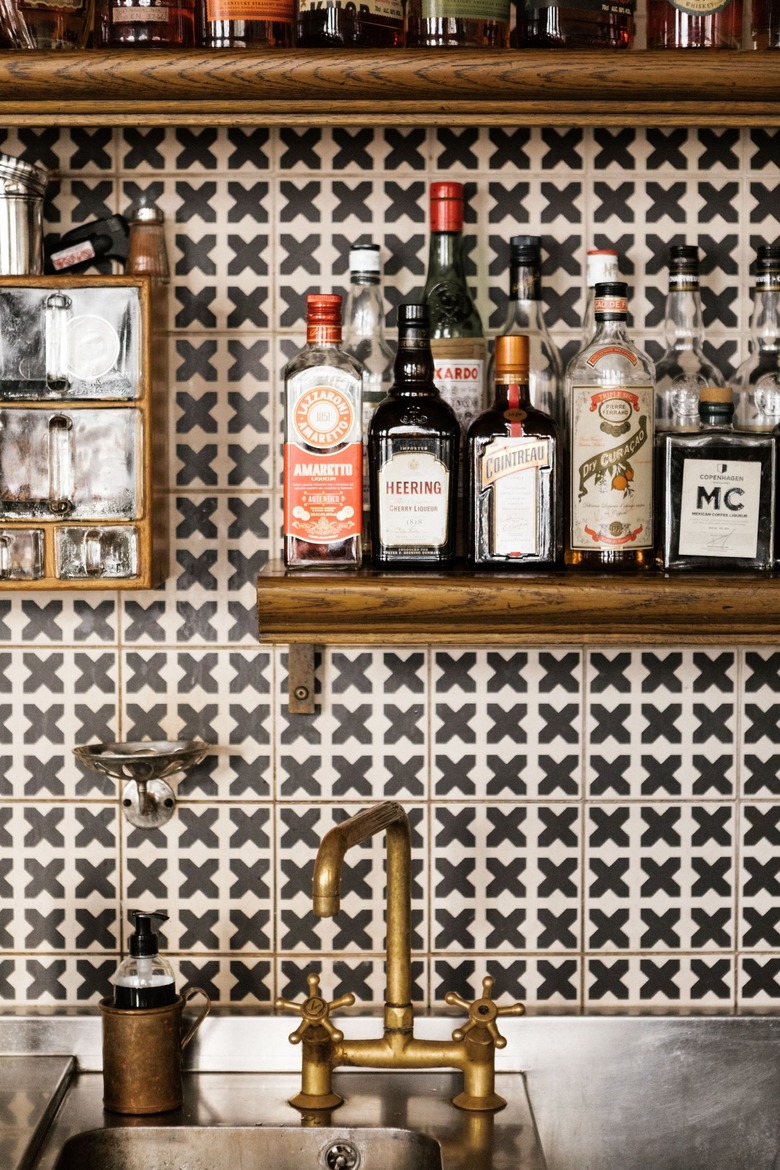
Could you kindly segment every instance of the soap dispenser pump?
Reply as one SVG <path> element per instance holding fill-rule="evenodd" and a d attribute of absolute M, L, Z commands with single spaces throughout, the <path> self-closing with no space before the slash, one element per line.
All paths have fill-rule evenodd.
<path fill-rule="evenodd" d="M 159 954 L 158 937 L 153 928 L 153 920 L 167 921 L 168 915 L 162 911 L 147 912 L 138 910 L 130 910 L 130 916 L 135 928 L 129 939 L 129 955 L 120 965 L 112 979 L 115 988 L 114 1007 L 122 1009 L 146 1009 L 164 1007 L 175 1003 L 177 998 L 173 971 L 169 962 Z"/>

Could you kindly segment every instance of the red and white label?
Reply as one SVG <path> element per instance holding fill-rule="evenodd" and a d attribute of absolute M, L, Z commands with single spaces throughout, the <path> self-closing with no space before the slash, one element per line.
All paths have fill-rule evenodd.
<path fill-rule="evenodd" d="M 284 488 L 285 534 L 312 543 L 335 543 L 360 534 L 362 530 L 362 442 L 351 444 L 335 453 L 305 451 L 294 443 L 286 443 L 284 449 Z"/>

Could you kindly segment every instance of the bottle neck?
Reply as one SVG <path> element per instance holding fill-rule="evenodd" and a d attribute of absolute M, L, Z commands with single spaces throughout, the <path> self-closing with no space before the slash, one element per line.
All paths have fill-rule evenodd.
<path fill-rule="evenodd" d="M 704 338 L 704 331 L 700 290 L 698 284 L 688 281 L 685 288 L 670 288 L 666 301 L 665 316 L 665 335 L 669 347 L 681 348 L 700 348 Z"/>
<path fill-rule="evenodd" d="M 500 373 L 496 376 L 493 409 L 497 411 L 520 409 L 527 410 L 530 406 L 530 391 L 527 376 L 521 380 L 516 376 Z"/>
<path fill-rule="evenodd" d="M 464 238 L 461 232 L 449 231 L 432 231 L 430 237 L 427 283 L 429 285 L 447 277 L 454 277 L 465 282 L 465 261 Z"/>
<path fill-rule="evenodd" d="M 310 346 L 320 348 L 337 348 L 342 342 L 342 328 L 340 324 L 325 324 L 318 322 L 316 323 L 307 323 L 306 343 Z"/>
<path fill-rule="evenodd" d="M 349 344 L 363 338 L 384 339 L 384 311 L 381 288 L 378 280 L 362 277 L 352 278 L 346 320 L 345 341 Z"/>
<path fill-rule="evenodd" d="M 755 349 L 777 353 L 780 349 L 780 279 L 776 287 L 764 288 L 756 287 L 750 326 L 751 338 Z"/>
<path fill-rule="evenodd" d="M 615 314 L 603 315 L 597 312 L 595 317 L 596 329 L 592 344 L 609 340 L 614 341 L 619 341 L 626 344 L 630 341 L 627 330 L 627 317 L 623 314 Z"/>
<path fill-rule="evenodd" d="M 510 300 L 516 302 L 541 301 L 541 270 L 536 264 L 512 260 L 510 264 Z"/>
<path fill-rule="evenodd" d="M 416 394 L 429 394 L 434 397 L 438 392 L 434 382 L 434 363 L 431 349 L 428 329 L 418 324 L 399 326 L 398 346 L 394 362 L 394 380 L 390 391 L 390 395 Z"/>

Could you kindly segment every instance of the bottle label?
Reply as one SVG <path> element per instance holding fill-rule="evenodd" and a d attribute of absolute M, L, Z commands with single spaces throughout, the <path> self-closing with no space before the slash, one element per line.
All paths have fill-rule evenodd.
<path fill-rule="evenodd" d="M 732 0 L 687 0 L 683 3 L 678 0 L 670 0 L 670 4 L 678 10 L 691 15 L 700 16 L 707 16 L 725 9 L 728 5 L 732 3 Z"/>
<path fill-rule="evenodd" d="M 434 363 L 434 381 L 443 399 L 452 407 L 464 431 L 484 408 L 484 377 L 486 346 L 484 338 L 435 339 L 430 342 Z"/>
<path fill-rule="evenodd" d="M 696 292 L 700 292 L 700 280 L 699 275 L 687 272 L 669 272 L 669 288 L 670 292 L 687 291 Z"/>
<path fill-rule="evenodd" d="M 337 543 L 360 534 L 362 526 L 362 420 L 354 405 L 360 390 L 355 386 L 353 399 L 350 379 L 344 376 L 344 385 L 334 385 L 339 372 L 326 367 L 310 369 L 290 382 L 287 388 L 287 430 L 284 450 L 284 534 L 315 544 Z"/>
<path fill-rule="evenodd" d="M 213 22 L 246 21 L 293 22 L 295 17 L 295 0 L 205 0 L 206 21 Z"/>
<path fill-rule="evenodd" d="M 452 19 L 508 22 L 510 13 L 510 0 L 422 0 L 421 7 L 422 18 L 426 20 L 435 19 Z"/>
<path fill-rule="evenodd" d="M 572 549 L 596 551 L 606 548 L 650 548 L 653 544 L 652 468 L 654 388 L 650 386 L 611 387 L 579 385 L 572 386 L 570 421 L 571 482 L 570 493 L 570 541 Z"/>
<path fill-rule="evenodd" d="M 431 452 L 421 451 L 402 451 L 392 455 L 381 467 L 378 474 L 379 520 L 380 537 L 382 544 L 389 548 L 426 551 L 443 547 L 448 541 L 449 495 L 449 472 L 445 464 Z"/>
<path fill-rule="evenodd" d="M 115 6 L 111 8 L 111 19 L 114 24 L 131 23 L 141 24 L 154 23 L 166 23 L 169 18 L 169 11 L 167 5 L 154 4 L 150 6 L 137 7 Z"/>
<path fill-rule="evenodd" d="M 632 16 L 636 7 L 636 0 L 566 0 L 566 7 L 580 10 L 611 14 L 621 16 Z M 530 11 L 538 11 L 555 7 L 554 0 L 525 0 L 525 8 Z"/>
<path fill-rule="evenodd" d="M 761 462 L 756 461 L 728 461 L 688 459 L 684 461 L 681 499 L 679 552 L 681 556 L 697 556 L 753 559 L 757 556 L 760 503 Z"/>
<path fill-rule="evenodd" d="M 96 256 L 94 248 L 89 240 L 85 240 L 56 252 L 50 254 L 50 261 L 55 270 L 59 271 L 77 264 L 91 260 Z"/>
<path fill-rule="evenodd" d="M 539 470 L 550 466 L 550 439 L 540 438 L 509 438 L 494 439 L 485 449 L 481 464 L 481 486 L 483 490 L 492 488 L 492 531 L 491 548 L 493 555 L 512 557 L 538 553 L 539 507 Z"/>
<path fill-rule="evenodd" d="M 348 15 L 365 17 L 374 16 L 394 21 L 403 22 L 403 8 L 400 0 L 360 0 L 356 2 L 351 0 L 308 0 L 298 0 L 298 13 L 322 11 L 324 9 L 336 9 L 342 11 Z"/>
<path fill-rule="evenodd" d="M 766 272 L 757 274 L 755 281 L 755 285 L 756 291 L 763 292 L 775 292 L 780 291 L 780 272 Z"/>

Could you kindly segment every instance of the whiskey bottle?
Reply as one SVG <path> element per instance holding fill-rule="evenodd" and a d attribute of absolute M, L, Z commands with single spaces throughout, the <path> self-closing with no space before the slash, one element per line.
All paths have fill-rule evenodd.
<path fill-rule="evenodd" d="M 740 430 L 769 431 L 780 425 L 780 245 L 763 245 L 758 248 L 756 263 L 756 280 L 750 329 L 749 356 L 738 368 L 733 380 L 735 400 L 735 421 Z"/>
<path fill-rule="evenodd" d="M 95 42 L 98 47 L 127 48 L 135 47 L 190 48 L 195 45 L 195 0 L 98 0 L 95 12 Z"/>
<path fill-rule="evenodd" d="M 752 47 L 759 50 L 774 49 L 780 49 L 780 0 L 753 0 L 751 11 L 751 25 Z"/>
<path fill-rule="evenodd" d="M 621 281 L 597 284 L 595 307 L 597 330 L 592 342 L 570 361 L 566 375 L 568 518 L 564 559 L 569 566 L 615 569 L 650 566 L 653 558 L 653 502 L 654 371 L 650 359 L 632 343 L 627 332 L 627 285 Z"/>
<path fill-rule="evenodd" d="M 508 45 L 510 17 L 510 0 L 406 0 L 405 47 L 418 48 L 504 48 Z"/>
<path fill-rule="evenodd" d="M 586 302 L 581 339 L 582 348 L 591 342 L 596 330 L 595 307 L 595 288 L 598 283 L 619 281 L 620 277 L 618 253 L 613 249 L 589 249 L 586 254 Z"/>
<path fill-rule="evenodd" d="M 742 49 L 743 0 L 696 0 L 647 0 L 647 26 L 646 41 L 648 49 Z"/>
<path fill-rule="evenodd" d="M 467 546 L 469 563 L 475 567 L 503 568 L 552 567 L 561 560 L 562 546 L 561 448 L 557 423 L 531 403 L 529 375 L 529 342 L 525 336 L 514 334 L 497 336 L 495 354 L 495 398 L 492 406 L 471 423 L 468 433 Z"/>
<path fill-rule="evenodd" d="M 545 0 L 517 0 L 517 22 L 511 36 L 511 46 L 521 48 L 618 49 L 629 48 L 632 44 L 634 0 L 581 0 L 577 3 L 558 4 Z"/>
<path fill-rule="evenodd" d="M 307 335 L 305 348 L 287 364 L 284 374 L 285 423 L 284 436 L 284 561 L 289 568 L 315 567 L 324 565 L 358 567 L 362 558 L 362 370 L 360 364 L 341 348 L 341 296 L 312 294 L 307 297 Z"/>
<path fill-rule="evenodd" d="M 736 433 L 732 427 L 733 406 L 731 388 L 719 386 L 702 388 L 699 403 L 701 430 L 694 434 L 663 432 L 658 436 L 657 473 L 660 495 L 658 564 L 665 569 L 768 570 L 773 567 L 776 494 L 776 441 L 774 435 Z"/>
<path fill-rule="evenodd" d="M 527 338 L 529 357 L 528 379 L 531 405 L 561 422 L 563 418 L 563 364 L 560 353 L 553 341 L 545 321 L 541 287 L 541 238 L 536 236 L 513 236 L 510 240 L 510 301 L 502 335 L 522 335 Z M 488 366 L 488 386 L 494 383 L 494 363 L 492 359 Z"/>
<path fill-rule="evenodd" d="M 296 45 L 305 48 L 342 48 L 346 47 L 389 48 L 401 45 L 403 41 L 403 0 L 361 0 L 357 3 L 347 2 L 342 4 L 341 0 L 296 0 Z"/>
<path fill-rule="evenodd" d="M 703 386 L 724 385 L 723 375 L 705 356 L 703 350 L 704 331 L 700 289 L 698 248 L 689 244 L 670 247 L 669 282 L 665 313 L 665 335 L 668 348 L 656 364 L 655 423 L 657 429 L 686 429 L 697 425 L 699 391 Z"/>
<path fill-rule="evenodd" d="M 288 48 L 293 46 L 295 27 L 295 0 L 196 0 L 196 26 L 199 46 L 208 49 L 222 50 L 229 49 Z"/>
<path fill-rule="evenodd" d="M 427 276 L 422 298 L 429 311 L 431 347 L 435 364 L 434 379 L 442 397 L 453 409 L 464 431 L 484 406 L 484 386 L 486 346 L 481 319 L 466 282 L 463 233 L 463 185 L 457 182 L 435 182 L 430 186 L 430 223 L 431 227 Z"/>
<path fill-rule="evenodd" d="M 378 568 L 438 568 L 450 566 L 454 559 L 458 463 L 461 433 L 459 424 L 450 406 L 443 401 L 434 382 L 427 307 L 420 304 L 399 305 L 398 347 L 394 365 L 394 381 L 388 396 L 375 410 L 369 428 L 369 456 L 372 562 Z"/>

